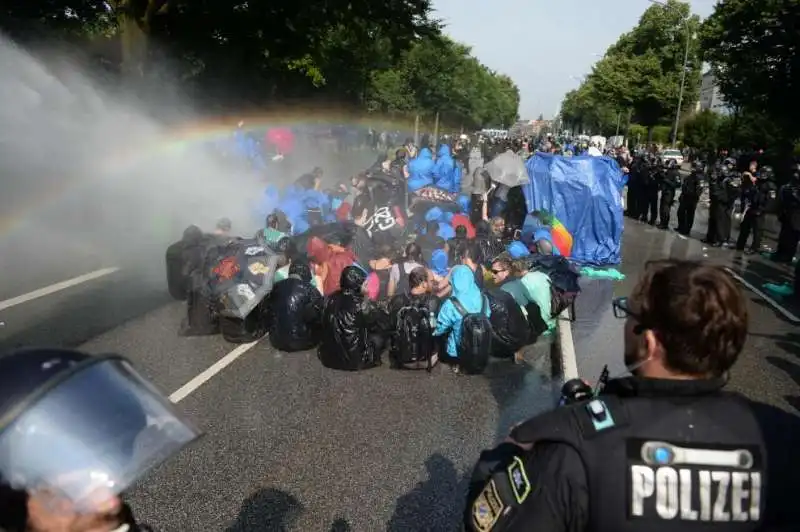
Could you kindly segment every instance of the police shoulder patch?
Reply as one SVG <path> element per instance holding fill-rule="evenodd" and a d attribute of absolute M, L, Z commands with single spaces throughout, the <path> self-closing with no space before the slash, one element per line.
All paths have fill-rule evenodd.
<path fill-rule="evenodd" d="M 526 473 L 523 462 L 520 458 L 515 456 L 513 462 L 508 466 L 507 470 L 511 488 L 517 502 L 520 504 L 527 498 L 531 491 L 531 485 Z"/>
<path fill-rule="evenodd" d="M 506 506 L 502 501 L 499 495 L 494 479 L 492 479 L 484 488 L 473 503 L 472 508 L 473 525 L 478 532 L 487 532 L 491 531 L 504 512 Z"/>

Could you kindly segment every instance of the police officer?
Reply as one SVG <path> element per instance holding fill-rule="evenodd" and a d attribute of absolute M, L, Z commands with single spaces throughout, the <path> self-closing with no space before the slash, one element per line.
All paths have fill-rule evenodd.
<path fill-rule="evenodd" d="M 659 228 L 665 230 L 669 228 L 669 223 L 671 215 L 671 211 L 677 189 L 681 187 L 681 180 L 677 163 L 674 159 L 668 161 L 667 168 L 659 185 L 661 193 L 659 208 Z"/>
<path fill-rule="evenodd" d="M 146 472 L 195 439 L 199 434 L 181 419 L 169 402 L 137 374 L 129 362 L 118 356 L 91 356 L 70 349 L 21 349 L 0 357 L 0 530 L 35 532 L 144 531 L 150 528 L 136 523 L 129 507 L 122 502 L 120 493 Z"/>
<path fill-rule="evenodd" d="M 689 236 L 693 226 L 697 205 L 705 184 L 704 169 L 704 165 L 699 161 L 692 162 L 692 170 L 690 174 L 683 182 L 681 186 L 681 191 L 677 213 L 678 223 L 677 231 L 682 235 Z"/>
<path fill-rule="evenodd" d="M 776 251 L 771 258 L 778 262 L 791 262 L 797 252 L 797 246 L 800 241 L 800 165 L 795 165 L 789 181 L 780 188 L 778 195 L 778 215 L 781 225 Z"/>
<path fill-rule="evenodd" d="M 625 319 L 625 364 L 634 376 L 610 380 L 600 393 L 533 418 L 515 427 L 506 442 L 482 455 L 470 481 L 464 524 L 469 531 L 625 532 L 652 531 L 720 531 L 791 530 L 800 520 L 800 508 L 791 492 L 799 466 L 800 419 L 776 408 L 724 391 L 728 373 L 741 352 L 747 336 L 747 302 L 734 280 L 722 268 L 697 262 L 661 261 L 649 264 L 630 297 L 614 299 L 615 316 Z"/>
<path fill-rule="evenodd" d="M 709 194 L 710 202 L 708 231 L 705 242 L 710 245 L 717 247 L 728 243 L 730 239 L 732 210 L 735 200 L 740 194 L 740 189 L 739 185 L 740 179 L 735 173 L 732 160 L 727 160 L 721 167 L 719 171 L 709 182 Z"/>
<path fill-rule="evenodd" d="M 649 223 L 651 225 L 655 225 L 658 212 L 658 195 L 662 173 L 662 167 L 658 159 L 654 154 L 650 154 L 646 164 L 643 176 L 641 194 L 641 221 Z"/>
<path fill-rule="evenodd" d="M 765 165 L 760 172 L 754 173 L 750 171 L 744 173 L 743 177 L 745 180 L 742 193 L 744 212 L 736 245 L 737 251 L 744 251 L 749 237 L 752 232 L 752 242 L 748 252 L 755 253 L 760 252 L 760 246 L 768 205 L 776 200 L 777 194 L 774 184 L 771 180 L 773 176 L 771 167 Z"/>
<path fill-rule="evenodd" d="M 626 214 L 630 217 L 639 220 L 641 213 L 642 184 L 643 178 L 642 174 L 645 170 L 645 164 L 643 158 L 637 155 L 634 159 L 630 167 L 629 177 L 627 185 L 627 194 L 626 199 L 627 207 Z"/>

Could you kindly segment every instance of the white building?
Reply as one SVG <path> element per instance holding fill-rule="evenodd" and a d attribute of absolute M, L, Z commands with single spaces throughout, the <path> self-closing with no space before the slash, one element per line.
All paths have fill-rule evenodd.
<path fill-rule="evenodd" d="M 698 111 L 709 110 L 722 114 L 730 114 L 730 109 L 725 102 L 721 94 L 714 78 L 713 74 L 709 71 L 702 76 L 699 102 L 697 106 Z"/>

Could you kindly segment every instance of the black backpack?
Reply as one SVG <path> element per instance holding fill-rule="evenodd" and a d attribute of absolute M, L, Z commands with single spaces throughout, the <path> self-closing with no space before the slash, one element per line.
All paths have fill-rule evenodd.
<path fill-rule="evenodd" d="M 435 352 L 432 324 L 429 319 L 430 311 L 425 306 L 405 306 L 398 311 L 396 329 L 393 337 L 391 353 L 392 364 L 395 369 L 425 369 L 430 372 L 438 362 L 438 356 Z"/>
<path fill-rule="evenodd" d="M 458 342 L 458 362 L 463 372 L 467 374 L 481 374 L 488 364 L 489 357 L 492 351 L 492 329 L 490 321 L 486 314 L 488 303 L 486 296 L 482 296 L 482 305 L 480 313 L 469 313 L 455 297 L 450 299 L 453 304 L 462 317 L 461 336 Z"/>
<path fill-rule="evenodd" d="M 551 317 L 557 317 L 565 310 L 569 309 L 571 322 L 575 320 L 574 302 L 581 289 L 578 281 L 580 275 L 565 257 L 552 255 L 537 255 L 532 262 L 531 267 L 548 275 L 551 282 Z"/>

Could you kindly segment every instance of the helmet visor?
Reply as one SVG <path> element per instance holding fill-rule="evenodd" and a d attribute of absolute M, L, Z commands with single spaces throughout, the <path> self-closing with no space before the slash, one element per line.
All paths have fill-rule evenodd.
<path fill-rule="evenodd" d="M 43 490 L 69 500 L 78 508 L 89 510 L 111 497 L 119 494 L 153 467 L 164 461 L 201 435 L 176 412 L 171 402 L 135 371 L 128 361 L 120 358 L 100 358 L 80 367 L 25 406 L 24 410 L 0 429 L 0 476 L 14 488 L 31 492 Z"/>

